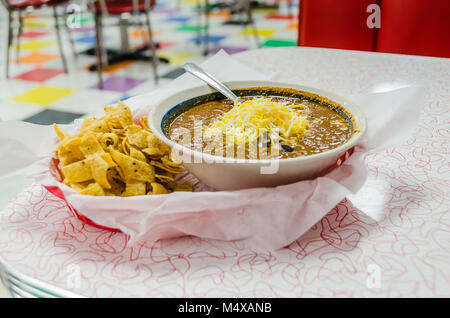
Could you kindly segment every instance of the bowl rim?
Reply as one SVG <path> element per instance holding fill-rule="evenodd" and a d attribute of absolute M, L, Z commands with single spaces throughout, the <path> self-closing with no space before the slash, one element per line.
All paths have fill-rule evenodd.
<path fill-rule="evenodd" d="M 253 87 L 259 87 L 290 88 L 313 93 L 337 103 L 353 116 L 358 126 L 359 131 L 354 133 L 346 142 L 337 147 L 320 153 L 302 156 L 288 158 L 258 159 L 233 158 L 209 154 L 186 147 L 172 140 L 165 135 L 161 127 L 162 121 L 167 113 L 171 111 L 175 104 L 165 112 L 158 124 L 153 125 L 153 118 L 159 106 L 163 105 L 176 94 L 191 93 L 210 86 L 204 84 L 195 86 L 177 91 L 158 102 L 148 113 L 148 124 L 150 129 L 159 139 L 165 143 L 172 149 L 176 147 L 181 150 L 184 155 L 199 157 L 203 159 L 198 163 L 222 163 L 255 164 L 263 165 L 272 163 L 277 160 L 284 163 L 309 161 L 328 157 L 335 153 L 343 153 L 347 150 L 357 145 L 358 143 L 365 134 L 367 130 L 367 119 L 364 113 L 359 106 L 343 97 L 322 89 L 290 83 L 283 82 L 250 80 L 246 81 L 239 80 L 235 81 L 224 81 L 223 83 L 228 86 L 243 84 L 245 86 L 233 87 L 230 90 Z M 210 93 L 199 93 L 191 97 L 185 98 L 176 104 Z M 351 105 L 352 111 L 348 109 L 347 105 Z M 218 92 L 211 88 L 212 92 Z M 360 119 L 357 122 L 356 118 Z"/>

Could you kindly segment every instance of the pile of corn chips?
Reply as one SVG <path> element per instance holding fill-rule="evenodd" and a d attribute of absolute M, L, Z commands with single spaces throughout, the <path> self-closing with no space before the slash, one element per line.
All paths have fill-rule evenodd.
<path fill-rule="evenodd" d="M 172 161 L 170 155 L 170 148 L 158 139 L 149 129 L 146 117 L 141 118 L 140 125 L 134 124 L 130 109 L 124 104 L 119 101 L 117 107 L 105 106 L 105 116 L 100 118 L 90 117 L 84 119 L 80 132 L 76 136 L 72 136 L 54 124 L 54 130 L 61 140 L 57 149 L 57 156 L 60 162 L 63 182 L 80 193 L 99 196 L 130 196 L 152 194 L 164 194 L 176 191 L 192 191 L 192 184 L 188 182 L 178 183 L 174 181 L 174 176 L 184 171 L 180 163 Z"/>

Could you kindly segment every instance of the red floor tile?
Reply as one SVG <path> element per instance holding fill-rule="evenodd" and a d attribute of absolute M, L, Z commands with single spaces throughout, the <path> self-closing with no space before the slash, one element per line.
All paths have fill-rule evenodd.
<path fill-rule="evenodd" d="M 29 31 L 24 33 L 23 33 L 21 37 L 26 38 L 35 38 L 48 34 L 48 32 L 41 32 L 33 31 Z"/>
<path fill-rule="evenodd" d="M 292 20 L 296 18 L 296 16 L 295 15 L 291 15 L 283 14 L 273 13 L 275 14 L 270 14 L 266 16 L 266 19 L 273 20 Z"/>
<path fill-rule="evenodd" d="M 156 42 L 158 43 L 158 47 L 159 49 L 163 49 L 174 45 L 176 44 L 176 42 L 164 41 L 166 42 L 160 41 Z"/>
<path fill-rule="evenodd" d="M 32 70 L 19 75 L 13 78 L 27 81 L 38 82 L 43 82 L 48 80 L 64 72 L 63 71 L 63 70 L 54 69 L 39 68 Z"/>

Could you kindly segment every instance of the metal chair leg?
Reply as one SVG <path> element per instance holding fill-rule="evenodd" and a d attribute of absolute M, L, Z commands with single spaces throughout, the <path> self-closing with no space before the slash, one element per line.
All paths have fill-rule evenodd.
<path fill-rule="evenodd" d="M 16 57 L 16 63 L 19 63 L 20 55 L 20 49 L 21 37 L 23 33 L 23 14 L 22 10 L 19 10 L 18 12 L 19 22 L 19 26 L 17 38 Z"/>
<path fill-rule="evenodd" d="M 142 22 L 141 16 L 139 16 L 138 23 L 136 23 L 136 25 L 139 31 L 139 35 L 142 40 L 142 46 L 146 46 L 147 44 L 147 39 L 146 34 L 144 30 L 145 26 L 143 20 Z"/>
<path fill-rule="evenodd" d="M 287 9 L 288 15 L 289 17 L 293 17 L 292 10 L 292 0 L 288 0 L 287 3 L 288 8 Z"/>
<path fill-rule="evenodd" d="M 196 33 L 197 37 L 195 42 L 197 46 L 200 45 L 201 41 L 200 39 L 201 37 L 201 27 L 202 29 L 201 20 L 202 13 L 201 10 L 201 0 L 197 0 L 196 5 L 197 14 L 196 17 Z"/>
<path fill-rule="evenodd" d="M 150 12 L 149 10 L 145 12 L 147 26 L 149 37 L 149 43 L 151 54 L 151 61 L 154 74 L 155 83 L 158 83 L 158 79 L 159 79 L 157 71 L 156 50 L 155 41 L 154 43 L 153 37 L 150 20 Z"/>
<path fill-rule="evenodd" d="M 257 31 L 254 21 L 252 13 L 251 2 L 251 0 L 244 0 L 245 2 L 245 6 L 248 18 L 248 21 L 252 28 L 253 33 L 257 47 L 261 46 L 260 45 L 259 37 Z"/>
<path fill-rule="evenodd" d="M 6 48 L 7 52 L 6 57 L 6 78 L 9 78 L 9 73 L 10 55 L 10 47 L 12 43 L 13 34 L 12 25 L 12 13 L 9 9 L 8 12 L 8 38 Z"/>
<path fill-rule="evenodd" d="M 56 6 L 53 6 L 53 14 L 54 18 L 55 28 L 57 39 L 58 44 L 62 61 L 65 74 L 66 73 L 68 73 L 67 61 L 66 60 L 63 49 L 60 32 L 60 28 L 58 20 L 58 16 Z"/>
<path fill-rule="evenodd" d="M 100 89 L 104 89 L 102 77 L 103 57 L 103 52 L 101 34 L 101 27 L 102 29 L 101 22 L 102 24 L 101 18 L 101 14 L 95 13 L 95 21 L 96 43 L 96 47 L 97 67 L 98 79 L 99 83 L 98 85 Z"/>
<path fill-rule="evenodd" d="M 68 14 L 66 10 L 65 17 L 65 21 L 64 26 L 66 30 L 69 40 L 71 47 L 72 53 L 75 59 L 78 57 L 75 47 L 75 44 L 73 39 L 71 30 L 69 24 L 67 23 L 69 14 L 68 16 Z"/>
<path fill-rule="evenodd" d="M 205 0 L 205 21 L 204 40 L 204 49 L 203 54 L 204 56 L 208 55 L 209 51 L 209 12 L 210 14 L 209 1 L 207 0 Z"/>

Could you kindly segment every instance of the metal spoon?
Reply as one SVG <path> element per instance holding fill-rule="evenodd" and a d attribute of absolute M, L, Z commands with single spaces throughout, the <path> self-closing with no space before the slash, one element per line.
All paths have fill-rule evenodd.
<path fill-rule="evenodd" d="M 184 66 L 184 70 L 202 80 L 212 87 L 216 89 L 225 96 L 230 99 L 234 102 L 238 97 L 227 87 L 210 74 L 201 68 L 197 65 L 192 63 L 185 63 Z M 287 145 L 281 145 L 281 148 L 286 152 L 292 152 L 293 148 Z M 269 142 L 264 143 L 266 147 L 270 147 L 270 138 Z M 261 147 L 263 144 L 258 145 Z"/>
<path fill-rule="evenodd" d="M 184 70 L 189 73 L 193 75 L 207 83 L 209 85 L 217 90 L 225 96 L 230 99 L 234 102 L 238 97 L 227 87 L 210 74 L 205 71 L 197 65 L 192 63 L 187 63 L 185 64 L 184 65 Z"/>

